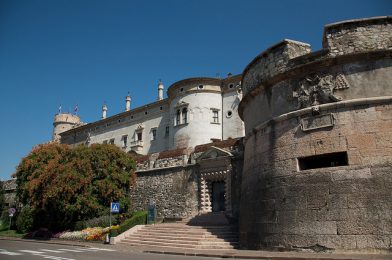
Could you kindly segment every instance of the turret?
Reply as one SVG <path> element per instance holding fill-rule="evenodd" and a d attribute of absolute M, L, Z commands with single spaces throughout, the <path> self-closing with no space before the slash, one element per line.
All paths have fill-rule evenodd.
<path fill-rule="evenodd" d="M 104 105 L 102 107 L 102 119 L 105 119 L 107 115 L 107 111 L 108 109 L 106 105 L 106 103 L 104 103 Z"/>
<path fill-rule="evenodd" d="M 59 109 L 59 113 L 55 115 L 53 125 L 54 126 L 53 130 L 53 134 L 52 141 L 56 142 L 60 142 L 60 133 L 67 131 L 71 129 L 75 126 L 80 124 L 81 123 L 80 118 L 79 116 L 69 113 L 62 113 Z"/>
<path fill-rule="evenodd" d="M 158 100 L 162 100 L 163 98 L 163 92 L 164 86 L 161 80 L 159 80 L 158 87 Z"/>
<path fill-rule="evenodd" d="M 128 91 L 128 95 L 126 97 L 126 104 L 125 111 L 129 111 L 131 106 L 131 98 L 129 93 Z"/>

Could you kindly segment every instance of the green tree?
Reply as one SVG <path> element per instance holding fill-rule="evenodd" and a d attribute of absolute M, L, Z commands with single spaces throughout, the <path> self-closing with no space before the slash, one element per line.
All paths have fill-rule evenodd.
<path fill-rule="evenodd" d="M 29 205 L 34 213 L 35 226 L 46 226 L 53 229 L 69 227 L 75 222 L 107 214 L 110 202 L 127 198 L 128 190 L 135 177 L 134 171 L 135 165 L 132 157 L 114 145 L 94 144 L 89 147 L 79 146 L 73 149 L 63 144 L 45 144 L 37 147 L 23 160 L 17 168 L 17 182 L 18 188 L 17 193 L 19 198 L 24 205 Z"/>
<path fill-rule="evenodd" d="M 5 193 L 3 185 L 4 185 L 4 182 L 0 181 L 0 212 L 2 212 L 5 207 L 5 195 L 4 195 Z"/>

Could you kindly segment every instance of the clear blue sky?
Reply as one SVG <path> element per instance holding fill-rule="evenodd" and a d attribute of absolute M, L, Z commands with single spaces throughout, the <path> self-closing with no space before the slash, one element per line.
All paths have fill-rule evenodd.
<path fill-rule="evenodd" d="M 124 97 L 130 90 L 133 108 L 156 100 L 158 79 L 162 79 L 166 88 L 172 83 L 188 77 L 225 75 L 229 72 L 239 74 L 253 57 L 281 39 L 287 38 L 310 43 L 314 51 L 320 49 L 324 24 L 349 19 L 392 14 L 392 2 L 388 0 L 355 1 L 351 0 L 305 1 L 206 1 L 202 0 L 188 1 L 130 1 L 66 0 L 0 0 L 0 110 L 1 120 L 0 179 L 9 178 L 22 157 L 27 155 L 33 146 L 51 139 L 53 117 L 59 105 L 66 111 L 78 103 L 80 116 L 84 122 L 99 120 L 102 103 L 107 102 L 110 116 L 124 110 Z"/>

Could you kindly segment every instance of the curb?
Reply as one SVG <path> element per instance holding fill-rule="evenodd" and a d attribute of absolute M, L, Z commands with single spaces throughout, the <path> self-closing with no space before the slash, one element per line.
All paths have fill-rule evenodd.
<path fill-rule="evenodd" d="M 244 259 L 248 259 L 279 260 L 340 260 L 338 259 L 345 260 L 360 260 L 365 259 L 362 257 L 357 257 L 346 255 L 348 256 L 337 256 L 335 255 L 325 256 L 317 255 L 319 256 L 303 255 L 299 256 L 299 255 L 286 256 L 278 255 L 274 256 L 270 255 L 266 256 L 258 255 L 253 255 L 231 254 L 207 253 L 193 252 L 180 252 L 168 251 L 148 250 L 144 250 L 141 252 L 146 253 L 160 254 L 169 255 L 192 256 L 200 257 L 221 258 Z"/>

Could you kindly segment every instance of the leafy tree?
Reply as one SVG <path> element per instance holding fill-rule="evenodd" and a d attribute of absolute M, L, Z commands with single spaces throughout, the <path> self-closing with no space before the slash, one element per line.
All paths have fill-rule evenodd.
<path fill-rule="evenodd" d="M 2 212 L 4 208 L 5 204 L 5 195 L 4 195 L 5 193 L 3 185 L 5 185 L 3 184 L 5 183 L 0 181 L 0 212 Z"/>
<path fill-rule="evenodd" d="M 37 147 L 23 160 L 17 168 L 17 173 L 18 197 L 24 205 L 29 205 L 33 211 L 36 226 L 45 226 L 53 229 L 70 227 L 74 222 L 108 214 L 110 201 L 127 200 L 128 190 L 135 178 L 134 170 L 135 166 L 133 159 L 119 148 L 113 145 L 102 144 L 94 144 L 89 147 L 79 146 L 73 149 L 63 144 L 45 144 Z"/>

